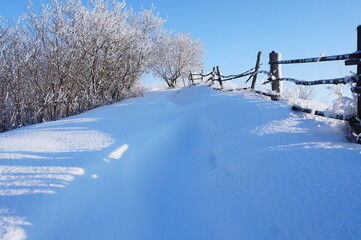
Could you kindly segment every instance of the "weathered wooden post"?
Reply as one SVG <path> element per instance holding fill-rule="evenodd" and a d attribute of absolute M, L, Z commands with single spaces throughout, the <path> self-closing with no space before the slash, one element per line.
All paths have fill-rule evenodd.
<path fill-rule="evenodd" d="M 359 78 L 357 84 L 356 82 L 356 87 L 354 88 L 354 92 L 357 93 L 357 103 L 356 116 L 349 119 L 349 124 L 351 128 L 351 132 L 354 137 L 356 137 L 356 142 L 360 144 L 361 144 L 361 92 L 360 94 L 361 84 L 360 80 Z M 357 63 L 357 75 L 360 76 L 361 72 L 361 66 L 360 62 L 361 58 L 359 56 L 356 58 L 346 60 L 345 65 L 356 65 Z M 360 24 L 357 28 L 357 54 L 361 53 L 361 26 Z"/>
<path fill-rule="evenodd" d="M 357 51 L 361 51 L 361 26 L 360 24 L 357 28 Z M 360 119 L 361 117 L 361 94 L 358 94 L 357 101 L 357 115 Z M 361 76 L 361 64 L 358 64 L 357 67 L 357 75 Z M 357 87 L 361 87 L 361 83 L 359 81 L 357 84 Z"/>
<path fill-rule="evenodd" d="M 203 73 L 203 69 L 201 69 L 201 82 L 202 84 L 204 80 Z"/>
<path fill-rule="evenodd" d="M 255 86 L 257 78 L 257 73 L 259 69 L 260 65 L 260 61 L 262 52 L 260 51 L 259 50 L 257 57 L 256 65 L 255 68 L 255 72 L 256 72 L 253 76 L 253 78 L 251 87 L 254 91 L 255 87 Z"/>
<path fill-rule="evenodd" d="M 192 85 L 194 85 L 194 81 L 193 76 L 191 70 L 190 72 L 190 76 L 189 74 L 190 79 L 188 80 L 190 80 Z"/>
<path fill-rule="evenodd" d="M 281 54 L 274 51 L 273 51 L 269 54 L 270 64 L 270 70 L 271 74 L 276 78 L 274 79 L 280 79 L 282 76 L 281 67 L 279 63 L 278 65 L 278 60 L 279 62 L 281 58 Z M 272 81 L 272 91 L 275 91 L 276 93 L 280 93 L 280 81 L 276 80 L 277 81 Z M 277 97 L 273 97 L 272 100 L 278 100 L 278 98 Z"/>
<path fill-rule="evenodd" d="M 219 67 L 220 66 L 216 66 L 216 71 L 218 78 L 219 79 L 217 79 L 220 85 L 221 89 L 223 89 L 223 84 L 221 74 Z"/>
<path fill-rule="evenodd" d="M 211 75 L 212 86 L 215 79 L 215 72 L 216 70 L 215 69 L 217 68 L 213 67 Z"/>

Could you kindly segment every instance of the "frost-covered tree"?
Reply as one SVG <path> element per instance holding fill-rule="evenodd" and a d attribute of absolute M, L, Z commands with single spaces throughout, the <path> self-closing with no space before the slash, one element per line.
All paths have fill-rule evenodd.
<path fill-rule="evenodd" d="M 134 96 L 139 95 L 142 90 L 140 78 L 143 73 L 149 72 L 155 62 L 156 52 L 165 32 L 163 26 L 164 20 L 154 13 L 153 8 L 137 12 L 126 7 L 125 3 L 114 0 L 93 0 L 85 1 L 77 0 L 71 1 L 53 0 L 48 4 L 42 5 L 40 12 L 31 2 L 27 11 L 18 23 L 11 25 L 4 21 L 0 23 L 0 131 L 4 131 L 14 128 L 34 123 L 52 120 L 78 113 L 101 105 L 110 103 Z"/>
<path fill-rule="evenodd" d="M 194 70 L 198 70 L 202 68 L 203 57 L 205 53 L 204 49 L 203 44 L 196 40 L 192 40 L 189 34 L 182 34 L 179 33 L 175 34 L 164 34 L 161 43 L 157 46 L 156 53 L 156 58 L 152 68 L 154 76 L 163 78 L 171 89 L 176 86 L 178 79 L 188 76 L 189 72 Z"/>
<path fill-rule="evenodd" d="M 8 87 L 9 83 L 9 78 L 7 73 L 6 58 L 6 52 L 4 52 L 4 49 L 6 49 L 8 40 L 9 42 L 9 29 L 6 28 L 3 23 L 4 19 L 0 17 L 0 50 L 3 50 L 2 51 L 0 55 L 0 115 L 1 113 L 0 120 L 0 132 L 5 130 L 7 128 L 5 120 L 7 119 L 6 107 Z"/>
<path fill-rule="evenodd" d="M 42 5 L 39 11 L 30 1 L 28 10 L 16 24 L 10 24 L 0 18 L 0 132 L 26 125 L 46 121 L 53 120 L 85 111 L 101 105 L 110 103 L 141 94 L 142 90 L 140 79 L 143 74 L 152 71 L 167 81 L 170 87 L 174 87 L 178 78 L 183 77 L 191 70 L 200 68 L 202 57 L 204 52 L 203 47 L 198 41 L 193 41 L 188 35 L 180 34 L 170 34 L 162 27 L 165 21 L 155 14 L 153 9 L 148 9 L 136 12 L 126 7 L 125 3 L 117 0 L 52 0 L 47 4 Z"/>

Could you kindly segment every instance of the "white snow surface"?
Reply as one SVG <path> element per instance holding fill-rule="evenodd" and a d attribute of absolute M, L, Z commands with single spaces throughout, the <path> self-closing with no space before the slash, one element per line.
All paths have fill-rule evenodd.
<path fill-rule="evenodd" d="M 361 239 L 361 146 L 347 142 L 343 133 L 338 130 L 343 123 L 333 125 L 292 112 L 285 103 L 271 101 L 251 94 L 221 93 L 204 86 L 198 86 L 175 90 L 150 92 L 144 96 L 96 109 L 63 120 L 26 127 L 0 134 L 0 239 L 5 240 L 66 240 L 114 240 L 125 239 L 129 240 L 240 239 L 294 240 L 299 239 Z"/>

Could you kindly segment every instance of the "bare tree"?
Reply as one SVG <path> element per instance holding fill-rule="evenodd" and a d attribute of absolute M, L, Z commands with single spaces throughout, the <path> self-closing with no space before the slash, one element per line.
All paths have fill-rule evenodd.
<path fill-rule="evenodd" d="M 40 122 L 54 120 L 88 110 L 98 106 L 111 103 L 142 94 L 142 87 L 140 81 L 142 74 L 152 72 L 165 79 L 170 87 L 174 87 L 178 78 L 183 77 L 191 70 L 200 68 L 204 52 L 202 44 L 197 41 L 193 41 L 187 34 L 169 34 L 163 27 L 164 21 L 151 9 L 136 12 L 126 7 L 125 3 L 117 0 L 99 0 L 75 1 L 53 0 L 39 9 L 30 2 L 28 10 L 22 19 L 13 25 L 0 20 L 0 132 L 19 127 Z"/>
<path fill-rule="evenodd" d="M 42 6 L 39 12 L 31 2 L 24 19 L 12 25 L 0 23 L 0 108 L 1 112 L 0 131 L 4 131 L 18 127 L 39 122 L 53 120 L 82 112 L 101 105 L 110 103 L 141 94 L 142 90 L 140 79 L 141 75 L 148 71 L 153 62 L 155 45 L 159 40 L 164 21 L 155 14 L 152 9 L 136 12 L 126 8 L 125 3 L 114 0 L 90 0 L 83 4 L 84 1 L 70 1 L 54 0 L 47 4 Z"/>
<path fill-rule="evenodd" d="M 205 53 L 203 45 L 197 40 L 192 40 L 189 34 L 178 34 L 171 35 L 173 34 L 164 34 L 161 44 L 157 46 L 155 62 L 154 62 L 152 67 L 153 73 L 156 77 L 161 77 L 167 83 L 170 88 L 174 88 L 176 85 L 179 78 L 188 76 L 189 72 L 193 70 L 198 70 L 202 68 L 203 57 Z"/>
<path fill-rule="evenodd" d="M 8 122 L 8 120 L 6 110 L 7 109 L 6 104 L 9 81 L 8 70 L 6 62 L 7 59 L 6 52 L 3 50 L 7 48 L 7 44 L 9 40 L 9 29 L 6 29 L 6 28 L 3 23 L 4 19 L 0 17 L 0 51 L 1 49 L 0 56 L 0 115 L 0 132 L 5 130 L 6 128 L 7 130 L 6 122 Z"/>

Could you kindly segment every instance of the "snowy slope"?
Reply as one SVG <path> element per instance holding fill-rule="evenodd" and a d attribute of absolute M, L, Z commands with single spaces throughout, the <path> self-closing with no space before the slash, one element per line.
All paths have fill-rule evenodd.
<path fill-rule="evenodd" d="M 47 239 L 110 239 L 276 239 L 361 239 L 361 146 L 347 142 L 344 136 L 331 128 L 328 124 L 305 118 L 300 114 L 291 112 L 284 103 L 268 101 L 257 96 L 216 92 L 206 87 L 192 87 L 181 90 L 151 92 L 142 97 L 100 108 L 64 120 L 36 125 L 0 134 L 0 239 Z"/>

